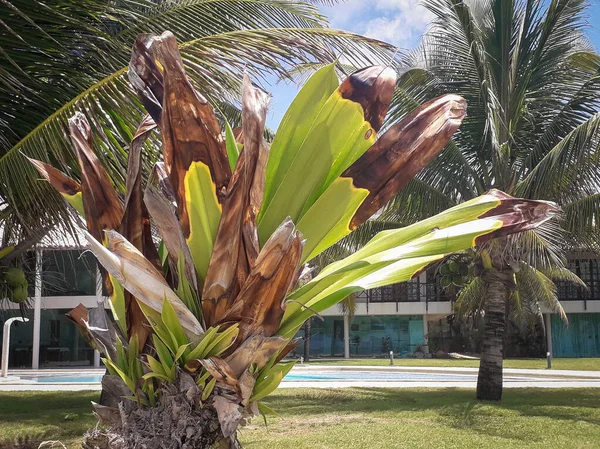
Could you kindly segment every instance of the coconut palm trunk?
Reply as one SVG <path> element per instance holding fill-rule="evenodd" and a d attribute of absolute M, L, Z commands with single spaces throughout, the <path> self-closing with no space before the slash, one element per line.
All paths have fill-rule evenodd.
<path fill-rule="evenodd" d="M 486 292 L 484 326 L 481 350 L 481 355 L 477 386 L 477 398 L 481 400 L 490 400 L 497 401 L 501 400 L 503 388 L 503 363 L 504 335 L 506 315 L 506 305 L 509 292 L 508 286 L 513 274 L 511 268 L 507 267 L 502 271 L 495 268 L 488 269 L 482 276 Z"/>
<path fill-rule="evenodd" d="M 422 105 L 378 137 L 394 91 L 396 75 L 389 67 L 369 66 L 350 75 L 340 85 L 334 65 L 325 66 L 312 75 L 288 109 L 272 143 L 263 141 L 268 96 L 244 75 L 242 94 L 242 127 L 233 131 L 227 123 L 224 132 L 209 102 L 189 83 L 174 35 L 168 32 L 161 35 L 141 35 L 135 45 L 129 71 L 130 82 L 150 115 L 142 121 L 129 147 L 129 167 L 124 195 L 118 193 L 95 154 L 92 129 L 81 112 L 70 121 L 71 136 L 82 174 L 80 184 L 44 162 L 31 160 L 38 170 L 86 220 L 88 245 L 104 269 L 104 281 L 110 293 L 112 319 L 102 307 L 88 310 L 82 305 L 68 314 L 91 344 L 101 352 L 110 374 L 103 379 L 103 390 L 120 400 L 116 406 L 93 406 L 104 426 L 87 433 L 83 446 L 116 449 L 145 448 L 238 448 L 237 430 L 255 416 L 274 413 L 262 400 L 275 390 L 296 362 L 282 359 L 301 343 L 294 337 L 310 317 L 332 307 L 354 292 L 408 280 L 450 254 L 508 234 L 533 229 L 556 212 L 553 203 L 522 200 L 495 190 L 409 227 L 380 233 L 358 252 L 323 268 L 318 275 L 299 286 L 305 263 L 353 231 L 397 194 L 418 171 L 439 153 L 465 117 L 466 104 L 460 96 L 446 95 Z M 163 156 L 143 189 L 141 147 L 157 127 L 161 133 Z M 156 247 L 150 225 L 156 226 L 161 238 L 160 253 Z"/>

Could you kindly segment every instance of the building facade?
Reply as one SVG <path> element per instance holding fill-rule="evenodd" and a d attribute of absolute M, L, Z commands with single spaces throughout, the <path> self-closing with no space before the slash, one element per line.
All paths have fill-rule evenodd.
<path fill-rule="evenodd" d="M 28 255 L 24 269 L 27 274 L 32 308 L 27 315 L 29 321 L 25 323 L 12 323 L 9 353 L 9 367 L 37 368 L 66 366 L 100 366 L 100 355 L 90 347 L 71 321 L 66 317 L 66 313 L 81 303 L 90 308 L 104 301 L 95 258 L 89 251 L 84 251 L 77 245 L 56 247 L 42 246 Z M 0 307 L 0 324 L 4 324 L 8 318 L 21 315 L 18 305 L 4 300 Z"/>
<path fill-rule="evenodd" d="M 465 333 L 451 323 L 453 298 L 440 287 L 433 272 L 426 272 L 409 282 L 362 292 L 357 295 L 355 316 L 350 320 L 337 305 L 312 320 L 309 346 L 311 357 L 383 357 L 393 351 L 396 357 L 407 357 L 420 350 L 424 352 L 463 350 Z M 29 292 L 33 299 L 33 310 L 28 323 L 14 323 L 11 333 L 10 367 L 99 366 L 100 356 L 88 345 L 64 314 L 81 303 L 88 307 L 95 307 L 104 300 L 96 264 L 92 254 L 75 245 L 57 248 L 43 245 L 30 255 L 28 262 L 30 270 Z M 570 267 L 589 287 L 588 291 L 571 285 L 559 284 L 559 296 L 570 321 L 567 327 L 558 316 L 543 310 L 547 331 L 536 352 L 545 354 L 547 349 L 557 357 L 600 357 L 600 259 L 578 254 L 570 263 Z M 4 311 L 0 312 L 0 326 L 7 318 L 21 314 L 17 306 L 4 300 Z M 530 345 L 526 338 L 521 338 L 516 345 Z M 296 352 L 297 357 L 303 354 L 301 346 Z"/>
<path fill-rule="evenodd" d="M 391 350 L 397 356 L 407 356 L 420 349 L 425 352 L 441 350 L 459 352 L 476 346 L 465 341 L 470 333 L 473 339 L 478 339 L 478 331 L 453 324 L 452 303 L 455 298 L 440 287 L 434 272 L 426 272 L 407 283 L 390 286 L 363 292 L 358 295 L 355 315 L 352 320 L 342 314 L 340 307 L 334 307 L 324 312 L 321 319 L 313 318 L 309 348 L 311 357 L 387 356 Z M 592 255 L 574 254 L 568 266 L 587 284 L 588 290 L 566 283 L 558 283 L 558 296 L 570 322 L 566 325 L 559 316 L 543 309 L 545 327 L 540 327 L 535 335 L 523 335 L 519 329 L 512 329 L 508 326 L 507 333 L 513 334 L 507 349 L 507 356 L 544 356 L 548 350 L 556 357 L 600 357 L 600 259 Z"/>

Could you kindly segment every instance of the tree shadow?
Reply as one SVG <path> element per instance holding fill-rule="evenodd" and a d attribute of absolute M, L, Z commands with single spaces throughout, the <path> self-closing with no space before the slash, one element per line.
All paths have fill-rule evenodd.
<path fill-rule="evenodd" d="M 453 388 L 437 389 L 350 388 L 352 389 L 311 389 L 283 390 L 266 400 L 270 406 L 279 411 L 284 419 L 287 414 L 295 417 L 340 414 L 366 413 L 381 414 L 433 412 L 443 424 L 456 429 L 464 429 L 484 435 L 517 441 L 527 441 L 530 437 L 521 429 L 502 428 L 498 429 L 489 423 L 495 419 L 511 419 L 515 416 L 534 418 L 546 418 L 563 421 L 566 426 L 582 421 L 595 426 L 600 426 L 600 389 L 505 389 L 503 401 L 497 402 L 483 402 L 476 399 L 474 390 Z"/>

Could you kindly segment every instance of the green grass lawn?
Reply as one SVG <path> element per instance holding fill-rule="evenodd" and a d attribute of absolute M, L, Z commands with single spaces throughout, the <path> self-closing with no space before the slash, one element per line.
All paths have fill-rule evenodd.
<path fill-rule="evenodd" d="M 333 390 L 308 389 L 278 390 L 265 401 L 281 414 L 278 418 L 270 418 L 268 428 L 258 419 L 241 431 L 245 449 L 311 449 L 342 448 L 348 449 L 428 448 L 600 448 L 600 389 L 568 389 L 560 390 L 530 389 L 506 390 L 502 403 L 487 404 L 476 401 L 472 390 L 456 389 L 438 389 L 434 390 L 353 388 Z M 33 443 L 46 439 L 61 439 L 69 448 L 77 446 L 78 437 L 95 422 L 90 412 L 89 400 L 97 400 L 98 393 L 0 393 L 0 448 L 19 447 L 8 443 L 19 439 Z"/>
<path fill-rule="evenodd" d="M 453 359 L 394 359 L 394 366 L 445 367 L 479 367 L 479 360 Z M 554 358 L 552 362 L 553 369 L 562 370 L 575 370 L 600 371 L 600 358 Z M 307 364 L 312 365 L 353 366 L 389 366 L 389 359 L 371 359 L 330 360 L 332 361 L 314 359 Z M 504 368 L 538 369 L 547 369 L 547 359 L 510 359 L 504 361 Z"/>

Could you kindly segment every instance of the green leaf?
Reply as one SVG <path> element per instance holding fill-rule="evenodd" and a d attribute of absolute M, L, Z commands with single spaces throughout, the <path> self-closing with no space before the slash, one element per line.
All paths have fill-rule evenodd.
<path fill-rule="evenodd" d="M 194 360 L 206 358 L 206 350 L 208 346 L 212 341 L 214 337 L 218 332 L 219 326 L 215 326 L 206 330 L 197 346 L 188 354 L 185 357 L 185 361 L 186 363 L 191 360 Z"/>
<path fill-rule="evenodd" d="M 124 399 L 126 399 L 137 402 L 145 406 L 147 406 L 149 405 L 148 401 L 141 397 L 137 396 L 123 396 Z"/>
<path fill-rule="evenodd" d="M 201 369 L 205 372 L 202 375 L 197 378 L 196 383 L 197 384 L 199 388 L 204 389 L 206 382 L 209 378 L 210 377 L 210 373 L 203 368 Z"/>
<path fill-rule="evenodd" d="M 83 206 L 82 192 L 78 192 L 77 194 L 71 195 L 64 193 L 62 193 L 62 195 L 67 201 L 81 216 L 85 218 L 85 214 Z"/>
<path fill-rule="evenodd" d="M 355 188 L 350 178 L 338 178 L 329 187 L 316 201 L 298 223 L 297 227 L 306 241 L 303 251 L 302 262 L 313 258 L 351 232 L 349 224 L 358 208 L 369 194 L 369 190 Z"/>
<path fill-rule="evenodd" d="M 186 203 L 189 219 L 190 233 L 186 240 L 189 246 L 195 266 L 199 276 L 203 280 L 206 276 L 221 214 L 221 206 L 216 195 L 215 186 L 212 180 L 209 167 L 204 163 L 197 161 L 190 164 L 184 179 L 185 187 Z"/>
<path fill-rule="evenodd" d="M 317 116 L 339 85 L 334 64 L 331 64 L 320 69 L 309 79 L 294 99 L 284 116 L 273 141 L 269 154 L 266 171 L 266 181 L 263 205 L 258 217 L 260 241 L 264 243 L 280 223 L 286 218 L 286 214 L 282 215 L 280 210 L 269 210 L 272 202 L 285 192 L 279 193 L 280 188 L 289 192 L 292 188 L 285 184 L 286 177 L 293 168 L 297 158 L 305 157 L 301 152 L 305 140 Z M 312 150 L 320 149 L 320 145 Z M 296 217 L 291 218 L 297 223 Z M 330 164 L 325 168 L 329 169 Z"/>
<path fill-rule="evenodd" d="M 125 370 L 128 365 L 127 364 L 127 356 L 122 342 L 120 338 L 117 336 L 116 341 L 116 354 L 117 358 L 115 362 L 116 366 L 120 368 L 121 370 Z"/>
<path fill-rule="evenodd" d="M 143 390 L 147 394 L 149 401 L 151 407 L 155 407 L 156 403 L 156 398 L 154 382 L 150 381 L 148 381 L 144 383 L 143 388 L 142 386 Z"/>
<path fill-rule="evenodd" d="M 158 248 L 158 252 L 161 264 L 163 270 L 163 274 L 169 273 L 168 272 L 169 267 L 168 262 L 168 251 L 165 244 L 164 245 L 164 241 L 161 240 L 161 241 Z"/>
<path fill-rule="evenodd" d="M 142 376 L 142 379 L 145 380 L 153 379 L 154 378 L 168 382 L 171 380 L 169 377 L 163 374 L 155 372 L 151 372 Z"/>
<path fill-rule="evenodd" d="M 127 335 L 126 313 L 125 308 L 125 299 L 124 290 L 122 286 L 113 276 L 109 274 L 109 280 L 112 285 L 113 289 L 112 293 L 109 298 L 109 302 L 114 319 L 117 324 L 123 335 Z"/>
<path fill-rule="evenodd" d="M 176 292 L 179 297 L 192 313 L 201 321 L 201 315 L 200 302 L 196 293 L 189 282 L 186 274 L 185 257 L 180 253 L 177 260 L 178 276 L 178 286 Z"/>
<path fill-rule="evenodd" d="M 166 372 L 164 369 L 162 364 L 157 360 L 153 357 L 147 354 L 146 359 L 147 357 L 147 362 L 151 371 L 152 372 L 166 377 Z"/>
<path fill-rule="evenodd" d="M 165 345 L 159 338 L 153 338 L 154 345 L 159 359 L 162 364 L 164 368 L 165 373 L 169 372 L 174 363 L 171 354 L 170 350 Z M 172 352 L 175 353 L 176 349 Z"/>
<path fill-rule="evenodd" d="M 350 163 L 367 150 L 374 141 L 376 134 L 364 117 L 362 105 L 343 98 L 338 90 L 332 94 L 315 119 L 312 128 L 301 145 L 282 181 L 275 193 L 271 202 L 263 204 L 264 213 L 259 224 L 259 236 L 261 242 L 265 242 L 268 238 L 288 215 L 297 224 L 323 192 L 342 172 L 348 166 L 339 161 L 348 159 Z"/>
<path fill-rule="evenodd" d="M 226 119 L 225 123 L 226 127 L 226 148 L 230 167 L 233 173 L 242 147 L 242 145 L 237 143 L 232 129 L 228 121 Z"/>
<path fill-rule="evenodd" d="M 109 374 L 114 375 L 118 375 L 117 371 L 114 370 L 113 367 L 114 364 L 111 362 L 109 358 L 101 358 L 102 361 L 105 366 L 106 366 L 109 373 Z"/>
<path fill-rule="evenodd" d="M 279 414 L 274 410 L 262 402 L 258 401 L 257 405 L 259 412 L 263 418 L 265 426 L 269 425 L 268 424 L 267 421 L 267 416 L 269 415 L 279 417 Z"/>
<path fill-rule="evenodd" d="M 188 344 L 180 346 L 177 351 L 174 358 L 174 362 L 177 362 L 183 355 L 185 351 L 186 351 L 190 344 L 188 342 Z"/>
<path fill-rule="evenodd" d="M 203 358 L 206 358 L 210 356 L 218 356 L 230 347 L 235 341 L 239 332 L 239 323 L 236 323 L 224 331 L 217 334 L 212 340 L 206 348 Z"/>
<path fill-rule="evenodd" d="M 255 384 L 255 390 L 260 391 L 265 388 L 266 384 L 270 382 L 270 378 L 279 374 L 281 374 L 282 380 L 295 365 L 297 361 L 290 361 L 292 362 L 280 363 L 276 364 L 272 366 L 267 365 L 260 373 Z"/>
<path fill-rule="evenodd" d="M 123 381 L 130 390 L 135 393 L 136 387 L 136 382 L 123 371 L 112 362 L 110 360 L 106 360 L 108 363 L 107 367 L 108 366 L 110 365 L 111 367 L 116 373 Z"/>
<path fill-rule="evenodd" d="M 216 378 L 213 377 L 208 383 L 204 389 L 203 390 L 201 398 L 201 401 L 206 401 L 212 392 L 216 383 Z"/>
<path fill-rule="evenodd" d="M 128 374 L 136 379 L 140 378 L 142 374 L 141 371 L 141 363 L 139 359 L 139 343 L 138 337 L 135 335 L 130 338 L 129 343 L 129 347 L 127 352 L 128 360 Z"/>
<path fill-rule="evenodd" d="M 277 334 L 291 338 L 309 317 L 336 304 L 350 294 L 360 291 L 409 280 L 435 261 L 442 259 L 448 254 L 473 247 L 483 237 L 489 238 L 506 227 L 506 234 L 528 229 L 550 218 L 554 206 L 545 203 L 516 199 L 495 191 L 461 204 L 429 219 L 404 228 L 381 232 L 359 251 L 323 269 L 319 275 L 287 297 L 287 304 L 283 319 Z M 525 210 L 532 214 L 526 218 Z"/>
<path fill-rule="evenodd" d="M 281 382 L 283 378 L 283 373 L 278 372 L 267 378 L 259 385 L 255 384 L 252 395 L 250 398 L 250 402 L 259 401 L 270 394 L 278 387 Z"/>
<path fill-rule="evenodd" d="M 189 344 L 189 340 L 185 333 L 177 315 L 171 303 L 165 298 L 161 315 L 163 323 L 172 336 L 173 342 L 173 346 L 169 346 L 174 354 L 180 346 Z"/>
<path fill-rule="evenodd" d="M 268 406 L 262 402 L 258 402 L 257 405 L 260 413 L 265 417 L 269 415 L 279 417 L 280 415 L 273 409 Z"/>

